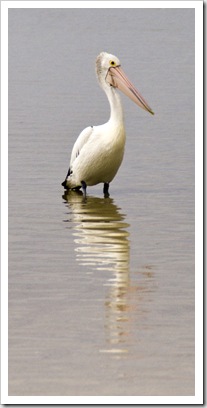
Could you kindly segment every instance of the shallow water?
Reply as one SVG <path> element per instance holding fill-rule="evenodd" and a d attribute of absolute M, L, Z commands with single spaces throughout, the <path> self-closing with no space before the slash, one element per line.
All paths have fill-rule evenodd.
<path fill-rule="evenodd" d="M 144 9 L 128 10 L 10 9 L 9 14 L 9 395 L 194 395 L 194 9 Z M 67 171 L 71 149 L 76 138 L 83 128 L 92 124 L 101 124 L 108 119 L 109 109 L 105 96 L 97 85 L 94 70 L 94 59 L 102 49 L 114 53 L 121 59 L 123 68 L 154 110 L 156 116 L 149 115 L 123 96 L 126 120 L 127 142 L 124 161 L 110 188 L 110 197 L 104 200 L 101 185 L 89 188 L 87 201 L 75 191 L 65 195 L 61 185 Z"/>

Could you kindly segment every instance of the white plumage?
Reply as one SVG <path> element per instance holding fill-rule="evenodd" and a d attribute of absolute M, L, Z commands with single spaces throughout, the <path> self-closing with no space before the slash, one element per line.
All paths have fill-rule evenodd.
<path fill-rule="evenodd" d="M 76 141 L 72 150 L 69 169 L 65 181 L 61 184 L 67 189 L 78 189 L 82 187 L 85 196 L 87 186 L 92 186 L 100 183 L 104 183 L 104 195 L 109 196 L 108 190 L 109 184 L 115 176 L 121 164 L 124 155 L 125 139 L 125 132 L 123 110 L 120 97 L 116 90 L 117 87 L 121 90 L 142 108 L 153 114 L 153 112 L 147 103 L 138 92 L 128 79 L 121 68 L 119 59 L 113 55 L 103 52 L 96 58 L 96 71 L 99 82 L 102 88 L 105 92 L 109 101 L 111 111 L 109 121 L 103 125 L 97 126 L 91 126 L 84 129 L 81 133 Z"/>

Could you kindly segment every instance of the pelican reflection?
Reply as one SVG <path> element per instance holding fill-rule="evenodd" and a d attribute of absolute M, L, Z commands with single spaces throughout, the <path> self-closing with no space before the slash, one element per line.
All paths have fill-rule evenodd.
<path fill-rule="evenodd" d="M 129 285 L 129 252 L 130 248 L 129 241 L 129 234 L 128 230 L 129 224 L 125 222 L 125 216 L 114 202 L 113 198 L 101 198 L 88 196 L 87 201 L 83 200 L 82 194 L 77 192 L 69 191 L 63 197 L 67 202 L 69 206 L 69 218 L 72 223 L 72 232 L 74 237 L 76 256 L 79 265 L 82 265 L 91 271 L 107 271 L 107 278 L 104 286 L 110 286 L 105 299 L 106 315 L 106 324 L 107 337 L 110 344 L 116 344 L 123 343 L 123 339 L 127 334 L 126 322 L 128 321 L 128 314 L 127 293 Z M 123 350 L 118 351 L 123 352 Z"/>
<path fill-rule="evenodd" d="M 107 270 L 112 271 L 115 275 L 112 279 L 114 283 L 127 282 L 129 269 L 129 242 L 128 237 L 129 233 L 126 229 L 130 226 L 125 221 L 125 216 L 121 214 L 119 209 L 114 203 L 113 198 L 108 198 L 88 197 L 86 202 L 82 199 L 83 195 L 76 192 L 71 191 L 63 196 L 67 201 L 72 211 L 72 215 L 74 242 L 77 244 L 76 249 L 77 260 L 80 265 L 89 266 L 97 270 Z"/>
<path fill-rule="evenodd" d="M 104 286 L 103 302 L 105 317 L 105 340 L 103 340 L 103 347 L 100 347 L 100 352 L 110 353 L 116 358 L 123 358 L 130 348 L 134 337 L 133 333 L 144 322 L 144 331 L 146 328 L 146 315 L 148 311 L 147 305 L 152 292 L 154 291 L 154 276 L 153 267 L 148 264 L 144 265 L 133 271 L 133 277 L 131 282 L 129 270 L 130 244 L 128 228 L 131 226 L 125 221 L 125 216 L 112 198 L 101 198 L 89 196 L 84 201 L 82 192 L 69 191 L 63 195 L 68 210 L 66 222 L 74 237 L 76 258 L 78 264 L 83 266 L 87 274 L 92 274 L 98 272 Z"/>

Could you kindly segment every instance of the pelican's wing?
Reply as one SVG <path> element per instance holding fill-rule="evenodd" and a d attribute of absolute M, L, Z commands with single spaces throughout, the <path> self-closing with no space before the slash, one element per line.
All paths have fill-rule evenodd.
<path fill-rule="evenodd" d="M 75 143 L 72 150 L 69 168 L 65 179 L 61 185 L 67 188 L 67 179 L 70 175 L 72 172 L 72 166 L 75 160 L 78 156 L 79 155 L 81 150 L 85 144 L 86 144 L 90 137 L 93 131 L 93 127 L 92 126 L 88 126 L 90 127 L 85 128 L 80 134 Z"/>
<path fill-rule="evenodd" d="M 93 127 L 91 126 L 86 128 L 85 128 L 80 134 L 75 143 L 72 150 L 70 162 L 70 168 L 71 168 L 73 163 L 80 153 L 81 150 L 85 144 L 86 144 L 90 137 L 93 131 Z"/>

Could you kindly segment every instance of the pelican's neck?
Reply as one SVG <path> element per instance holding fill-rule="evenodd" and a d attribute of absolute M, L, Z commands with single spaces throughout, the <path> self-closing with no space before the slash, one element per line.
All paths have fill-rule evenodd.
<path fill-rule="evenodd" d="M 111 86 L 108 86 L 104 88 L 106 94 L 109 101 L 110 107 L 111 109 L 109 122 L 110 121 L 116 122 L 116 123 L 121 125 L 122 123 L 124 126 L 124 114 L 120 96 L 115 88 Z"/>

